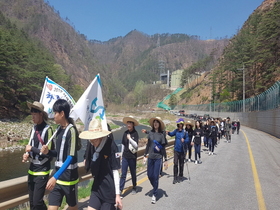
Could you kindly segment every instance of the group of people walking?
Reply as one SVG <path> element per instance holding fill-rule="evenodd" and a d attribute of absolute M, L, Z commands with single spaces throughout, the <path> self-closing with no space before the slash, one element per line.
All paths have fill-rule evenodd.
<path fill-rule="evenodd" d="M 139 136 L 135 128 L 139 123 L 133 116 L 123 117 L 123 123 L 128 127 L 123 135 L 121 152 L 119 152 L 109 125 L 107 130 L 102 128 L 100 119 L 92 119 L 87 130 L 79 134 L 73 120 L 69 117 L 70 111 L 70 106 L 66 100 L 59 99 L 53 104 L 54 120 L 58 127 L 54 132 L 52 128 L 47 122 L 48 116 L 44 109 L 44 105 L 38 102 L 28 103 L 34 124 L 31 130 L 30 139 L 23 155 L 23 162 L 30 162 L 28 174 L 28 189 L 29 193 L 30 209 L 51 210 L 56 210 L 61 206 L 62 200 L 65 197 L 70 210 L 78 209 L 77 204 L 77 194 L 78 190 L 77 186 L 79 179 L 77 161 L 77 153 L 81 146 L 80 139 L 84 139 L 88 140 L 84 158 L 85 169 L 91 172 L 94 181 L 92 185 L 88 209 L 91 210 L 100 209 L 105 210 L 122 209 L 122 200 L 128 169 L 130 170 L 132 183 L 132 194 L 137 194 L 137 184 L 136 167 Z M 147 166 L 147 175 L 152 187 L 151 203 L 155 205 L 158 194 L 159 179 L 162 174 L 162 168 L 168 168 L 168 161 L 165 147 L 168 143 L 166 135 L 175 137 L 174 145 L 173 174 L 174 175 L 173 184 L 179 183 L 184 180 L 183 174 L 185 161 L 191 162 L 192 146 L 195 152 L 194 159 L 195 164 L 201 163 L 201 144 L 204 136 L 204 144 L 209 147 L 209 155 L 213 154 L 219 133 L 226 136 L 227 142 L 231 140 L 231 124 L 229 118 L 223 123 L 218 124 L 212 119 L 204 125 L 199 121 L 196 121 L 194 126 L 190 121 L 185 122 L 182 117 L 176 121 L 177 128 L 172 131 L 167 131 L 163 120 L 159 117 L 153 117 L 148 120 L 151 130 L 142 129 L 141 132 L 147 135 L 147 141 L 143 161 Z M 54 174 L 50 179 L 51 160 L 56 157 Z M 50 191 L 48 199 L 48 209 L 43 199 L 46 189 Z"/>

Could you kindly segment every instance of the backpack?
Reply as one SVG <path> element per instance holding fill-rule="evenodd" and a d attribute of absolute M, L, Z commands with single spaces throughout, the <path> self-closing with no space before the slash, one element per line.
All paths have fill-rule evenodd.
<path fill-rule="evenodd" d="M 210 136 L 215 136 L 216 132 L 216 128 L 215 130 L 216 126 L 211 126 L 210 131 L 209 137 Z"/>

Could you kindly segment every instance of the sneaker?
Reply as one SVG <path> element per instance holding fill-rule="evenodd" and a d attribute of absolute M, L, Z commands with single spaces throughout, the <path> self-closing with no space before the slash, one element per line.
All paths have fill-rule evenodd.
<path fill-rule="evenodd" d="M 196 159 L 195 164 L 198 164 L 198 161 Z"/>
<path fill-rule="evenodd" d="M 211 154 L 211 152 L 209 152 L 209 157 Z"/>
<path fill-rule="evenodd" d="M 183 182 L 183 177 L 181 176 L 179 176 L 178 183 Z"/>
<path fill-rule="evenodd" d="M 177 179 L 177 183 L 180 183 L 181 181 L 181 177 L 178 177 Z"/>
<path fill-rule="evenodd" d="M 177 178 L 174 178 L 173 180 L 173 184 L 176 184 L 177 182 Z"/>
<path fill-rule="evenodd" d="M 212 155 L 214 155 L 213 151 L 211 154 Z"/>
<path fill-rule="evenodd" d="M 132 195 L 135 195 L 137 193 L 136 188 L 137 187 L 133 187 L 132 191 Z"/>
<path fill-rule="evenodd" d="M 156 198 L 153 194 L 151 202 L 153 204 L 157 203 L 156 202 Z"/>
<path fill-rule="evenodd" d="M 198 164 L 201 164 L 202 162 L 199 158 Z"/>
<path fill-rule="evenodd" d="M 191 159 L 188 159 L 188 162 L 191 162 Z"/>

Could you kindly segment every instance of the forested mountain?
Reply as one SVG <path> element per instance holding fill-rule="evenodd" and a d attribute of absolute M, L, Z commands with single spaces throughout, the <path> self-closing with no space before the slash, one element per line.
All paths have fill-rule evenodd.
<path fill-rule="evenodd" d="M 30 38 L 23 30 L 19 30 L 9 19 L 5 18 L 0 11 L 0 109 L 1 117 L 12 116 L 16 116 L 20 117 L 19 111 L 26 109 L 26 100 L 38 100 L 41 91 L 45 76 L 55 77 L 60 80 L 62 85 L 69 84 L 70 80 L 63 70 L 57 65 L 51 53 L 38 41 Z"/>
<path fill-rule="evenodd" d="M 276 0 L 267 0 L 262 3 L 248 19 L 236 36 L 231 39 L 230 43 L 225 50 L 219 66 L 218 65 L 214 74 L 217 74 L 216 81 L 221 83 L 234 97 L 241 100 L 242 98 L 242 91 L 240 87 L 242 87 L 242 72 L 236 70 L 245 67 L 246 83 L 246 97 L 254 96 L 263 92 L 271 86 L 278 80 L 280 79 L 280 1 Z M 221 74 L 219 73 L 223 70 L 225 73 Z"/>
<path fill-rule="evenodd" d="M 10 109 L 20 112 L 25 105 L 26 100 L 38 100 L 41 92 L 39 88 L 43 86 L 45 75 L 49 77 L 69 91 L 76 100 L 98 72 L 101 74 L 105 101 L 109 103 L 129 103 L 133 106 L 149 103 L 152 99 L 156 101 L 163 97 L 158 86 L 149 84 L 159 79 L 159 61 L 163 61 L 165 70 L 173 71 L 186 68 L 201 59 L 205 59 L 212 53 L 217 60 L 227 43 L 227 39 L 205 41 L 196 36 L 181 34 L 157 34 L 150 36 L 136 30 L 133 30 L 123 37 L 117 37 L 105 42 L 94 40 L 87 40 L 86 36 L 76 31 L 75 27 L 67 17 L 61 18 L 59 12 L 43 0 L 0 0 L 0 10 L 2 14 L 0 31 L 1 35 L 1 53 L 0 84 L 1 92 L 0 97 L 1 117 L 8 117 L 13 115 Z M 11 81 L 17 81 L 18 84 L 11 84 Z M 10 53 L 16 54 L 9 58 Z"/>
<path fill-rule="evenodd" d="M 190 104 L 215 102 L 216 103 L 237 100 L 242 100 L 243 94 L 242 95 L 243 74 L 242 69 L 245 68 L 245 82 L 246 98 L 257 95 L 265 91 L 280 79 L 280 0 L 265 0 L 249 17 L 237 34 L 231 38 L 222 55 L 219 59 L 218 65 L 210 65 L 213 69 L 204 82 L 198 87 L 193 87 L 187 90 L 185 94 L 182 94 L 182 99 L 181 103 L 186 103 Z M 199 62 L 185 70 L 183 79 L 187 78 L 191 72 L 199 71 L 212 62 L 211 54 L 206 60 Z M 211 89 L 211 91 L 202 91 L 201 87 Z M 200 98 L 199 101 L 194 99 Z"/>

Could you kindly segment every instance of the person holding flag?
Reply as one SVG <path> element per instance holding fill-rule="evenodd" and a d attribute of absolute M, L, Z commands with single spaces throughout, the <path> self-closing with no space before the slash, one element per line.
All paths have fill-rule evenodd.
<path fill-rule="evenodd" d="M 57 210 L 61 204 L 62 200 L 65 195 L 66 201 L 69 206 L 69 210 L 74 210 L 78 209 L 77 204 L 77 185 L 79 181 L 77 161 L 77 151 L 79 146 L 78 142 L 78 132 L 75 126 L 73 119 L 69 117 L 70 111 L 70 105 L 65 99 L 59 99 L 53 104 L 54 120 L 59 125 L 56 132 L 55 150 L 49 150 L 45 144 L 40 151 L 44 154 L 47 154 L 51 156 L 56 157 L 55 168 L 55 174 L 50 179 L 47 184 L 46 189 L 51 191 L 49 195 L 49 210 Z"/>
<path fill-rule="evenodd" d="M 122 201 L 120 197 L 119 176 L 119 171 L 120 167 L 118 155 L 118 150 L 117 146 L 114 141 L 113 136 L 111 132 L 102 128 L 101 124 L 101 120 L 98 116 L 89 123 L 88 130 L 82 132 L 79 136 L 82 139 L 90 140 L 85 155 L 85 166 L 87 171 L 90 169 L 94 180 L 91 190 L 91 194 L 90 196 L 88 210 L 107 210 L 118 209 L 122 209 Z"/>
<path fill-rule="evenodd" d="M 122 202 L 120 198 L 119 177 L 118 169 L 120 168 L 119 163 L 119 155 L 117 147 L 114 141 L 113 136 L 109 130 L 108 132 L 108 125 L 106 120 L 105 109 L 102 96 L 101 81 L 99 74 L 98 74 L 91 83 L 74 106 L 70 115 L 75 120 L 79 118 L 84 123 L 84 131 L 80 134 L 80 138 L 89 140 L 85 155 L 85 167 L 88 171 L 90 168 L 94 178 L 94 182 L 92 187 L 90 200 L 88 209 L 115 209 L 114 204 L 116 205 L 118 209 L 122 209 Z"/>
<path fill-rule="evenodd" d="M 23 154 L 23 162 L 30 160 L 30 164 L 28 172 L 28 187 L 30 207 L 31 210 L 46 210 L 47 208 L 43 199 L 44 194 L 46 185 L 49 178 L 51 157 L 45 154 L 40 155 L 40 151 L 41 147 L 47 143 L 49 138 L 52 136 L 52 128 L 47 124 L 48 116 L 46 112 L 44 112 L 44 105 L 36 101 L 32 103 L 26 102 L 31 112 L 32 118 L 34 124 L 32 128 L 29 142 L 25 149 L 26 153 Z M 51 143 L 47 146 L 51 149 L 53 145 Z"/>

